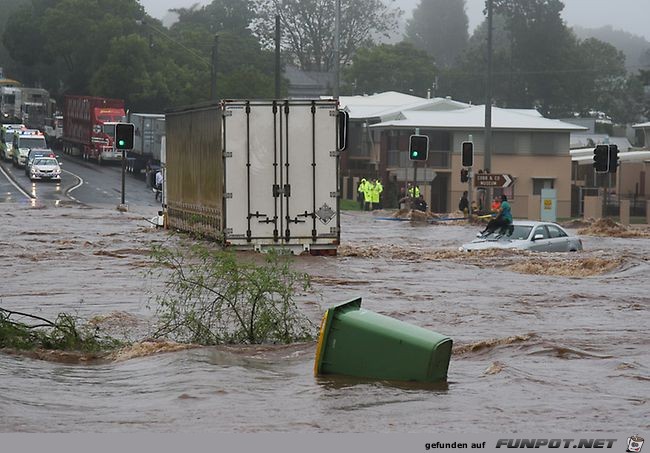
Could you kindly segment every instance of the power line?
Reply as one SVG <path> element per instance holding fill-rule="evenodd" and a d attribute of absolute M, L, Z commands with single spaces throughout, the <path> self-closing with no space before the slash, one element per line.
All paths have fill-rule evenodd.
<path fill-rule="evenodd" d="M 161 35 L 170 41 L 174 43 L 182 48 L 195 57 L 203 63 L 209 68 L 211 67 L 211 63 L 207 59 L 186 46 L 180 42 L 172 38 L 162 31 L 152 25 L 148 22 L 143 20 L 141 21 L 137 21 L 147 26 Z"/>

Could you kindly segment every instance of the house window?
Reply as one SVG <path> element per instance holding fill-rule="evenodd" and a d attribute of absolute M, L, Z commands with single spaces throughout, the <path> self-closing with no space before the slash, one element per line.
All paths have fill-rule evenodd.
<path fill-rule="evenodd" d="M 555 178 L 533 178 L 533 195 L 541 195 L 542 189 L 554 189 L 554 184 Z"/>

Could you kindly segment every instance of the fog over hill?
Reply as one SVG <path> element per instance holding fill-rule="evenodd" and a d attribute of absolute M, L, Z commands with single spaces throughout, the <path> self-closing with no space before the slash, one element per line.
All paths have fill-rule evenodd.
<path fill-rule="evenodd" d="M 563 18 L 570 27 L 596 28 L 610 26 L 614 29 L 622 30 L 645 38 L 650 41 L 650 28 L 647 21 L 650 16 L 650 0 L 563 0 L 564 5 Z M 140 2 L 151 15 L 161 19 L 165 17 L 170 8 L 190 7 L 195 4 L 202 5 L 210 4 L 211 0 L 140 0 Z M 470 32 L 484 20 L 483 12 L 485 5 L 485 0 L 465 0 L 469 22 Z M 389 4 L 398 6 L 405 11 L 405 19 L 410 18 L 413 9 L 419 4 L 421 0 L 386 0 Z"/>

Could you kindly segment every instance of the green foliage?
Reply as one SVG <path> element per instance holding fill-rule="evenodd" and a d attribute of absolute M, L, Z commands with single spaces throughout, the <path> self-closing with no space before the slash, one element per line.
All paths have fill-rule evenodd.
<path fill-rule="evenodd" d="M 560 15 L 565 5 L 559 0 L 531 0 L 524 2 L 512 0 L 495 0 L 493 27 L 493 100 L 497 106 L 512 108 L 537 108 L 544 116 L 563 117 L 593 109 L 606 112 L 617 121 L 633 121 L 643 110 L 637 78 L 630 78 L 625 73 L 625 56 L 611 45 L 594 39 L 578 40 L 566 26 Z M 457 99 L 479 103 L 485 103 L 485 94 L 487 63 L 487 27 L 485 21 L 470 38 L 468 47 L 458 64 L 443 70 L 440 79 L 440 91 Z"/>
<path fill-rule="evenodd" d="M 355 200 L 341 199 L 341 203 L 340 208 L 342 210 L 353 211 L 357 211 L 361 210 L 361 207 L 359 206 L 359 202 Z"/>
<path fill-rule="evenodd" d="M 314 327 L 300 311 L 293 300 L 298 291 L 306 291 L 309 287 L 308 275 L 291 270 L 289 257 L 274 253 L 266 255 L 262 264 L 238 260 L 233 252 L 218 250 L 211 250 L 206 246 L 196 245 L 184 250 L 173 250 L 157 246 L 152 253 L 157 265 L 154 275 L 164 283 L 163 293 L 155 295 L 160 323 L 155 336 L 172 338 L 178 341 L 209 345 L 225 343 L 244 343 L 253 344 L 271 342 L 287 343 L 311 339 Z"/>
<path fill-rule="evenodd" d="M 167 108 L 209 100 L 210 94 L 210 74 L 215 32 L 220 34 L 216 61 L 218 97 L 238 97 L 255 98 L 270 97 L 274 86 L 273 72 L 274 68 L 273 54 L 262 49 L 248 27 L 253 17 L 249 2 L 238 0 L 216 0 L 206 7 L 178 10 L 181 19 L 169 30 L 145 14 L 141 5 L 135 0 L 31 0 L 32 6 L 25 0 L 26 6 L 10 15 L 3 41 L 12 58 L 25 68 L 19 76 L 27 84 L 37 84 L 46 88 L 60 101 L 64 92 L 123 98 L 131 111 L 160 112 Z"/>
<path fill-rule="evenodd" d="M 40 349 L 70 351 L 89 353 L 101 352 L 122 347 L 123 343 L 109 337 L 102 337 L 91 327 L 79 326 L 77 318 L 64 313 L 58 315 L 55 321 L 24 313 L 12 311 L 0 308 L 0 348 L 4 348 L 16 350 L 29 350 Z M 17 317 L 27 318 L 39 324 L 28 324 L 13 320 Z"/>
<path fill-rule="evenodd" d="M 414 11 L 413 16 L 407 23 L 406 36 L 418 49 L 425 51 L 434 58 L 437 65 L 444 67 L 450 67 L 466 48 L 468 40 L 468 20 L 465 10 L 465 0 L 430 0 L 421 2 Z"/>
<path fill-rule="evenodd" d="M 335 66 L 334 58 L 336 5 L 336 0 L 287 0 L 280 2 L 276 0 L 257 0 L 255 6 L 257 20 L 252 23 L 253 30 L 266 48 L 274 48 L 275 15 L 280 15 L 282 34 L 282 46 L 288 61 L 304 70 L 313 71 L 331 71 Z M 387 37 L 397 29 L 399 18 L 402 10 L 389 8 L 382 0 L 341 0 L 340 43 L 340 61 L 343 66 L 348 63 L 359 48 L 369 45 L 378 37 Z"/>
<path fill-rule="evenodd" d="M 360 93 L 372 93 L 392 90 L 422 96 L 426 96 L 427 89 L 431 87 L 435 79 L 436 69 L 430 56 L 425 52 L 417 49 L 411 44 L 407 42 L 403 42 L 393 45 L 383 44 L 375 47 L 360 49 L 354 57 L 352 65 L 344 71 L 344 78 L 348 85 L 346 91 Z"/>

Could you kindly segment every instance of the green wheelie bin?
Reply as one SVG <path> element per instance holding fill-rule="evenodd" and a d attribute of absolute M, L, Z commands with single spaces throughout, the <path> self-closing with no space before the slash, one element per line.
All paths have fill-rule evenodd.
<path fill-rule="evenodd" d="M 452 339 L 438 333 L 360 308 L 362 298 L 357 299 L 337 305 L 327 310 L 321 323 L 313 373 L 317 376 L 334 374 L 385 380 L 429 382 L 446 381 L 452 348 Z"/>

